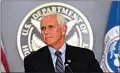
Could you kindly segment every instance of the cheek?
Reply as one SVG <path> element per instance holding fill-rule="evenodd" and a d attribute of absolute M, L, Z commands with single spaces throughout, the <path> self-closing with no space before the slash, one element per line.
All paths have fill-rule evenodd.
<path fill-rule="evenodd" d="M 54 34 L 56 38 L 59 38 L 62 34 L 61 30 L 57 30 Z"/>
<path fill-rule="evenodd" d="M 44 38 L 44 34 L 42 32 L 40 35 L 43 40 Z"/>

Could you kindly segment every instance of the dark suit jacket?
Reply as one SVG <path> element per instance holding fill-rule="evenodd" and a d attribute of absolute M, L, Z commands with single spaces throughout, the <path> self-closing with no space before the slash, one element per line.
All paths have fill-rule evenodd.
<path fill-rule="evenodd" d="M 96 60 L 94 55 L 92 51 L 84 48 L 69 46 L 71 45 L 66 45 L 66 57 L 65 61 L 67 64 L 67 60 L 71 60 L 71 63 L 69 63 L 69 68 L 68 68 L 68 67 L 65 68 L 65 72 L 70 72 L 70 70 L 69 69 L 70 68 L 72 70 L 73 73 L 76 72 L 102 72 L 102 71 L 97 60 Z M 55 72 L 51 56 L 50 52 L 47 46 L 44 47 L 33 53 L 27 56 L 24 60 L 24 64 L 25 72 Z"/>

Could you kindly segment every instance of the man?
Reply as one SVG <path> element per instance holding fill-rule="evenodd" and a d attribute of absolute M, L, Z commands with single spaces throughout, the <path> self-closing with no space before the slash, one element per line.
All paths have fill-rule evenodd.
<path fill-rule="evenodd" d="M 46 46 L 31 54 L 24 59 L 24 62 L 25 72 L 54 72 L 58 73 L 71 72 L 71 73 L 78 72 L 102 72 L 102 71 L 97 60 L 96 60 L 94 55 L 93 52 L 87 49 L 73 46 L 71 46 L 65 43 L 65 37 L 67 29 L 67 27 L 65 23 L 65 18 L 61 15 L 57 13 L 52 13 L 54 14 L 48 14 L 43 16 L 41 20 L 41 26 L 40 24 L 41 32 L 41 36 L 43 40 L 47 46 Z"/>

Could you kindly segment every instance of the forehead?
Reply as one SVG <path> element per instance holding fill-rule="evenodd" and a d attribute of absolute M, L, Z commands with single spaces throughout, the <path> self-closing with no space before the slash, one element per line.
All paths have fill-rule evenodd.
<path fill-rule="evenodd" d="M 41 21 L 41 26 L 52 24 L 57 24 L 57 16 L 55 15 L 49 15 L 47 16 L 43 16 L 42 20 Z"/>

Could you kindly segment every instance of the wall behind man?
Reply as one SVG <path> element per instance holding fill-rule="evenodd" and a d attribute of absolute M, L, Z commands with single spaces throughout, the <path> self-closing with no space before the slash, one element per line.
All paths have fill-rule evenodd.
<path fill-rule="evenodd" d="M 23 19 L 31 10 L 40 5 L 44 3 L 50 2 L 55 0 L 37 0 L 4 0 L 3 2 L 2 0 L 2 5 L 0 5 L 2 9 L 2 20 L 1 18 L 2 24 L 2 36 L 4 43 L 4 45 L 10 70 L 12 72 L 23 72 L 24 70 L 23 66 L 23 62 L 19 54 L 17 47 L 17 33 L 19 26 L 21 23 Z M 107 22 L 109 12 L 111 1 L 86 1 L 80 0 L 82 1 L 74 0 L 61 0 L 61 2 L 69 4 L 73 6 L 82 12 L 86 17 L 90 23 L 92 28 L 94 37 L 94 42 L 93 51 L 95 54 L 96 58 L 100 63 L 101 56 L 102 58 L 103 50 L 103 39 Z"/>
<path fill-rule="evenodd" d="M 0 33 L 1 35 L 1 0 L 0 1 Z M 0 40 L 1 40 L 1 36 L 0 35 Z"/>

